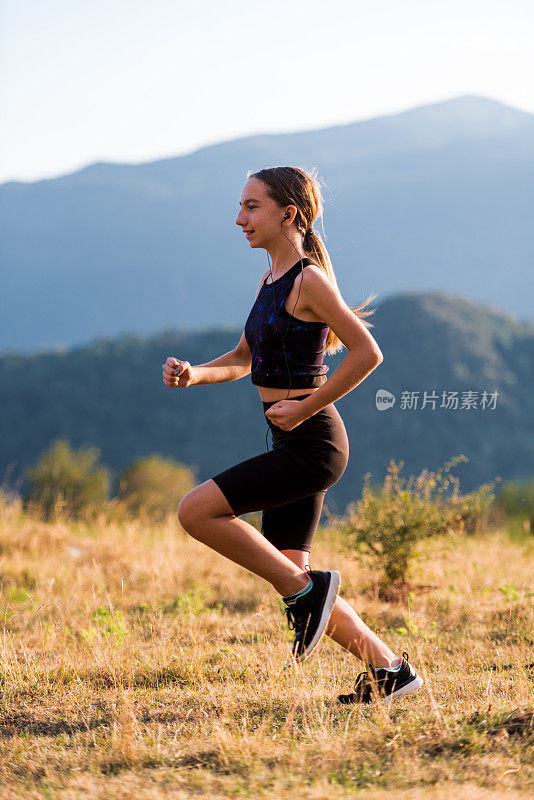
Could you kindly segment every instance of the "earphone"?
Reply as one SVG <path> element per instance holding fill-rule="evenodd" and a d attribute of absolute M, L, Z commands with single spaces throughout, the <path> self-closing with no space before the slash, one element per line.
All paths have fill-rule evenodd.
<path fill-rule="evenodd" d="M 288 363 L 287 355 L 284 344 L 289 327 L 290 321 L 289 319 L 285 332 L 282 338 L 282 347 L 284 354 L 288 374 L 289 384 L 288 394 L 285 399 L 287 400 L 291 391 L 291 376 Z M 272 273 L 271 266 L 269 266 L 270 275 L 271 275 L 273 295 L 274 295 L 275 308 L 278 309 L 278 304 L 274 287 L 274 283 Z M 301 279 L 297 299 L 293 308 L 294 313 L 299 298 L 302 285 L 302 277 Z M 267 452 L 268 450 L 268 440 L 269 426 L 267 421 L 268 430 L 267 428 L 266 436 Z M 301 265 L 301 269 L 300 274 L 303 275 L 303 256 L 300 257 Z M 289 219 L 290 214 L 286 213 L 283 220 Z M 297 253 L 299 255 L 293 243 L 288 239 Z M 285 235 L 282 226 L 282 233 Z"/>

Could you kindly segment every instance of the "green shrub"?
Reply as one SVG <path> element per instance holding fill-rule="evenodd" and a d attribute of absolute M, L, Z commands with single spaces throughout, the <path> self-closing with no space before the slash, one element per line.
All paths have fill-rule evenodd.
<path fill-rule="evenodd" d="M 530 532 L 534 532 L 534 479 L 527 481 L 522 481 L 509 482 L 503 485 L 494 502 L 495 509 L 503 512 L 513 521 L 519 521 L 522 523 L 526 523 L 523 527 Z"/>
<path fill-rule="evenodd" d="M 95 466 L 100 451 L 95 448 L 72 450 L 68 441 L 59 438 L 40 458 L 36 466 L 27 470 L 27 477 L 31 485 L 31 490 L 25 498 L 25 505 L 34 508 L 48 520 L 60 515 L 76 518 L 85 518 L 94 514 L 107 501 L 109 494 L 109 474 L 107 469 Z"/>
<path fill-rule="evenodd" d="M 103 606 L 99 606 L 92 614 L 92 626 L 86 629 L 80 629 L 80 636 L 90 644 L 94 644 L 100 636 L 106 636 L 120 642 L 122 642 L 130 636 L 130 630 L 124 612 L 119 610 L 111 610 Z"/>
<path fill-rule="evenodd" d="M 175 515 L 180 501 L 196 484 L 194 472 L 191 468 L 178 463 L 171 459 L 155 455 L 138 459 L 119 476 L 119 484 L 118 497 L 120 501 L 124 501 L 132 514 L 139 515 L 145 514 L 152 520 L 161 521 L 169 515 Z"/>
<path fill-rule="evenodd" d="M 459 479 L 448 476 L 450 468 L 467 457 L 461 455 L 446 464 L 436 473 L 424 469 L 417 478 L 412 475 L 408 481 L 399 477 L 404 461 L 398 466 L 392 458 L 382 487 L 372 489 L 369 484 L 370 473 L 365 475 L 362 497 L 359 501 L 348 506 L 346 516 L 337 521 L 345 546 L 368 557 L 378 576 L 381 596 L 387 595 L 387 588 L 394 584 L 399 585 L 406 584 L 411 561 L 416 554 L 418 543 L 428 537 L 446 532 L 451 529 L 473 530 L 494 496 L 490 494 L 493 484 L 483 486 L 475 492 L 462 496 L 458 492 Z"/>

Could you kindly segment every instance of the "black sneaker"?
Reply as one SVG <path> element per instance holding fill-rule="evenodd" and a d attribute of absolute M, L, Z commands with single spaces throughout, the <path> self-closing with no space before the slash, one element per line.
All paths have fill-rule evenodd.
<path fill-rule="evenodd" d="M 382 702 L 388 702 L 408 694 L 422 687 L 423 681 L 409 662 L 408 654 L 404 651 L 400 666 L 393 668 L 379 668 L 375 670 L 373 663 L 369 662 L 369 672 L 365 671 L 359 674 L 356 680 L 353 693 L 342 695 L 338 695 L 336 703 L 341 704 L 369 703 L 376 699 Z"/>
<path fill-rule="evenodd" d="M 297 593 L 283 598 L 287 607 L 285 611 L 289 628 L 295 631 L 295 637 L 292 648 L 292 654 L 296 661 L 301 662 L 308 658 L 318 644 L 324 633 L 334 605 L 340 586 L 340 573 L 336 571 L 330 571 L 308 570 L 311 580 L 308 585 L 301 593 Z"/>

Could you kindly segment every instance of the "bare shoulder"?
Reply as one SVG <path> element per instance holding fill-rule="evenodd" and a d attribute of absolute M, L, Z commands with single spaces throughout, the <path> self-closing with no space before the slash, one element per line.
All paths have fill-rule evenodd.
<path fill-rule="evenodd" d="M 319 294 L 325 292 L 329 295 L 334 294 L 340 296 L 339 289 L 330 279 L 322 268 L 314 264 L 311 264 L 306 267 L 305 272 L 299 273 L 296 280 L 297 287 L 302 283 L 301 297 L 308 308 L 313 311 L 313 307 L 314 303 L 313 298 Z"/>
<path fill-rule="evenodd" d="M 312 279 L 315 283 L 320 282 L 326 282 L 331 285 L 333 285 L 328 276 L 322 268 L 317 265 L 313 264 L 306 265 L 306 275 L 314 276 Z"/>

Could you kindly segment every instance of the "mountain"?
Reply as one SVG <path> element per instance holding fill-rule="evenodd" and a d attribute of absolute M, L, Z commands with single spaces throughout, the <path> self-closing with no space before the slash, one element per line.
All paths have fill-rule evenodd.
<path fill-rule="evenodd" d="M 0 254 L 2 265 L 0 351 L 36 352 L 56 346 L 64 348 L 126 333 L 145 336 L 167 326 L 189 331 L 241 326 L 246 318 L 261 274 L 266 266 L 265 251 L 252 252 L 235 223 L 241 191 L 249 171 L 276 164 L 296 164 L 308 168 L 317 167 L 325 188 L 324 234 L 342 293 L 349 305 L 356 305 L 372 292 L 382 300 L 404 291 L 441 291 L 461 295 L 532 320 L 534 244 L 533 219 L 534 116 L 483 97 L 465 96 L 383 117 L 317 130 L 286 134 L 250 136 L 199 149 L 192 154 L 138 165 L 97 163 L 66 176 L 29 183 L 11 181 L 0 186 Z"/>
<path fill-rule="evenodd" d="M 398 294 L 380 303 L 371 317 L 372 331 L 384 355 L 384 362 L 356 388 L 335 403 L 347 427 L 350 446 L 349 466 L 340 480 L 327 491 L 327 508 L 341 514 L 349 503 L 360 496 L 364 474 L 370 471 L 372 483 L 382 483 L 390 458 L 404 461 L 403 475 L 436 469 L 461 452 L 470 460 L 457 466 L 451 474 L 460 478 L 460 492 L 469 491 L 500 476 L 503 481 L 530 478 L 534 473 L 534 439 L 528 432 L 534 429 L 534 325 L 461 297 L 431 292 Z M 193 365 L 208 362 L 236 346 L 242 329 L 218 330 L 213 328 L 198 332 L 167 330 L 146 338 L 126 334 L 114 340 L 103 339 L 62 353 L 0 355 L 0 395 L 3 401 L 0 422 L 0 481 L 21 484 L 25 471 L 57 437 L 66 437 L 73 447 L 99 447 L 102 462 L 111 469 L 114 477 L 135 458 L 156 452 L 195 468 L 199 483 L 236 463 L 265 451 L 267 425 L 256 387 L 247 378 L 234 382 L 171 390 L 162 383 L 161 368 L 168 355 L 189 360 Z M 397 398 L 389 410 L 378 410 L 376 396 L 381 389 Z M 325 359 L 332 374 L 346 354 L 346 350 Z M 443 406 L 443 394 L 458 393 L 458 408 Z M 438 399 L 423 407 L 424 392 Z M 483 391 L 495 400 L 482 407 Z M 404 403 L 403 397 L 417 398 L 417 404 Z"/>

